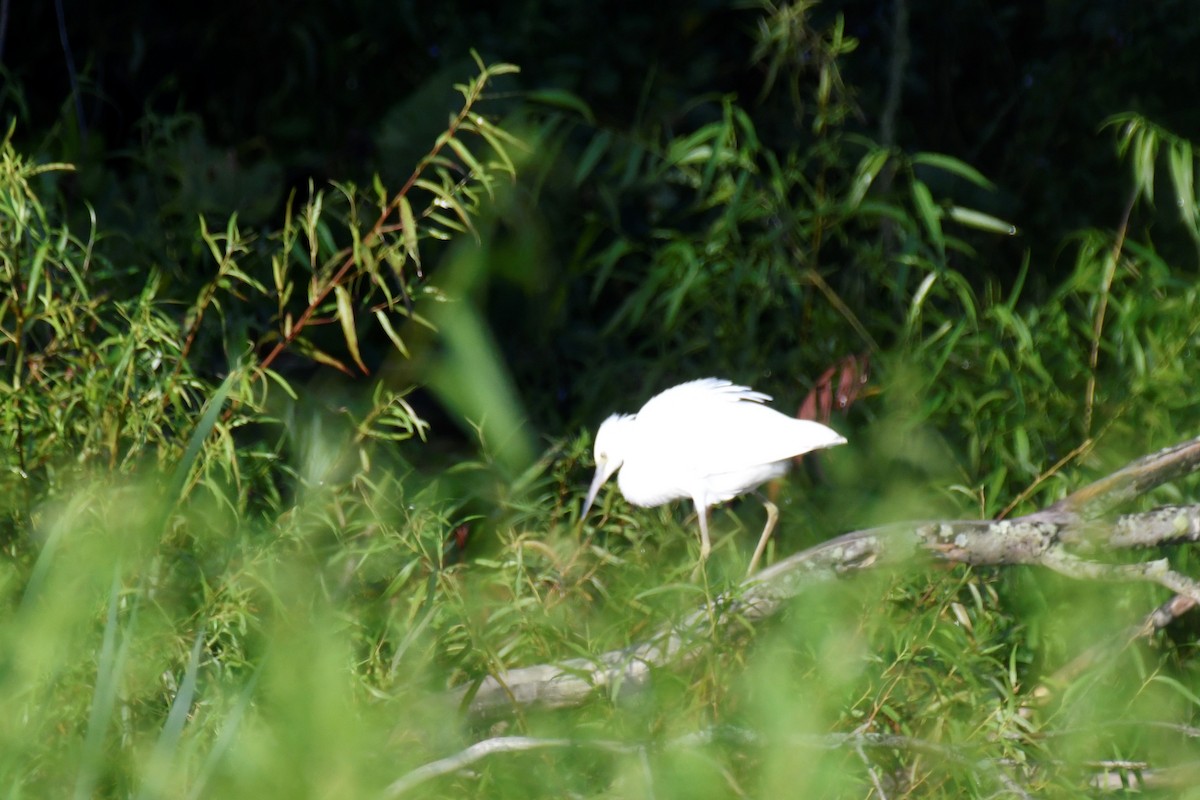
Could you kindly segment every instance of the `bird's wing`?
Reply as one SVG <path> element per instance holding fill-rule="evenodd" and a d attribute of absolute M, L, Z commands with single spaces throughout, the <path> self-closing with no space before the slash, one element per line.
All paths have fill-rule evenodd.
<path fill-rule="evenodd" d="M 681 384 L 666 390 L 651 398 L 640 410 L 637 415 L 639 421 L 644 419 L 659 422 L 677 417 L 680 411 L 689 409 L 697 411 L 712 409 L 712 413 L 719 413 L 719 409 L 741 402 L 760 403 L 772 400 L 770 396 L 733 383 L 727 380 L 715 378 L 704 378 Z"/>
<path fill-rule="evenodd" d="M 719 419 L 708 426 L 706 453 L 711 455 L 703 460 L 707 469 L 713 474 L 752 468 L 758 465 L 787 460 L 810 451 L 844 443 L 845 439 L 831 429 L 819 423 L 792 418 L 769 407 L 751 403 L 740 403 L 724 412 Z"/>
<path fill-rule="evenodd" d="M 710 378 L 691 382 L 667 390 L 648 401 L 636 416 L 640 450 L 662 466 L 696 475 L 713 475 L 744 470 L 784 460 L 809 451 L 842 443 L 844 439 L 831 429 L 818 423 L 791 418 L 763 404 L 770 396 L 724 380 Z"/>

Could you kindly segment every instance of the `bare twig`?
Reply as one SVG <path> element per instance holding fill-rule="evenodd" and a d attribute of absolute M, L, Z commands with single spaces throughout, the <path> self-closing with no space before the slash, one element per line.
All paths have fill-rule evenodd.
<path fill-rule="evenodd" d="M 746 728 L 719 726 L 680 736 L 663 743 L 633 743 L 604 739 L 545 738 L 526 736 L 505 736 L 486 739 L 444 758 L 422 765 L 393 782 L 383 791 L 386 798 L 397 798 L 433 779 L 459 772 L 474 764 L 497 754 L 543 750 L 579 749 L 639 756 L 648 775 L 650 769 L 648 754 L 653 750 L 692 748 L 719 743 L 735 743 L 741 746 L 769 746 L 777 741 Z M 903 735 L 857 731 L 850 733 L 833 733 L 822 735 L 795 735 L 786 737 L 785 742 L 789 746 L 828 750 L 851 748 L 860 755 L 876 789 L 882 798 L 882 789 L 866 751 L 871 749 L 904 750 L 937 756 L 941 760 L 974 768 L 981 774 L 989 774 L 1012 795 L 1023 798 L 1031 797 L 1005 774 L 1002 763 L 988 759 L 976 760 L 963 755 L 959 749 L 934 742 Z"/>
<path fill-rule="evenodd" d="M 997 519 L 1004 519 L 1019 505 L 1027 499 L 1043 482 L 1056 474 L 1067 464 L 1089 451 L 1096 440 L 1089 438 L 1076 447 L 1070 452 L 1061 458 L 1049 469 L 1043 472 L 1028 486 L 1021 492 L 997 515 Z"/>
<path fill-rule="evenodd" d="M 1194 762 L 1161 769 L 1138 769 L 1135 765 L 1141 762 L 1113 762 L 1114 766 L 1092 776 L 1088 782 L 1094 789 L 1107 792 L 1120 792 L 1124 795 L 1133 792 L 1151 791 L 1161 793 L 1171 790 L 1180 791 L 1194 787 L 1200 774 L 1200 764 Z M 1131 766 L 1120 766 L 1127 763 Z"/>
<path fill-rule="evenodd" d="M 1194 471 L 1200 466 L 1200 436 L 1136 460 L 1125 467 L 1078 490 L 1046 509 L 1045 514 L 1073 514 L 1085 518 L 1099 517 L 1151 489 Z"/>
<path fill-rule="evenodd" d="M 1200 585 L 1170 569 L 1169 563 L 1166 559 L 1130 564 L 1105 564 L 1083 560 L 1057 547 L 1047 552 L 1038 563 L 1061 574 L 1078 579 L 1115 581 L 1119 582 L 1136 581 L 1154 582 L 1200 602 Z"/>
<path fill-rule="evenodd" d="M 855 751 L 866 768 L 867 772 L 877 796 L 882 800 L 887 800 L 888 796 L 879 777 L 877 770 L 866 754 L 864 747 L 861 741 L 857 741 L 854 746 Z"/>
<path fill-rule="evenodd" d="M 1096 384 L 1096 370 L 1098 363 L 1101 336 L 1111 287 L 1123 248 L 1131 214 L 1141 190 L 1140 187 L 1135 187 L 1131 194 L 1116 235 L 1115 240 L 1105 267 L 1099 301 L 1093 322 L 1093 334 L 1089 356 L 1089 374 L 1085 393 L 1084 430 L 1090 434 Z"/>
<path fill-rule="evenodd" d="M 483 740 L 453 755 L 424 765 L 408 773 L 388 786 L 384 793 L 385 797 L 392 798 L 399 797 L 419 785 L 435 778 L 457 772 L 472 764 L 495 754 L 545 749 L 558 749 L 584 747 L 621 753 L 636 751 L 640 746 L 607 740 L 577 740 L 558 738 L 544 738 L 521 736 L 508 736 Z"/>
<path fill-rule="evenodd" d="M 1114 654 L 1123 650 L 1138 639 L 1151 636 L 1197 606 L 1196 601 L 1189 597 L 1177 594 L 1148 614 L 1142 622 L 1127 628 L 1088 648 L 1041 682 L 1031 693 L 1035 706 L 1047 703 L 1054 693 L 1053 688 L 1067 685 L 1096 665 L 1111 658 Z"/>
<path fill-rule="evenodd" d="M 883 147 L 888 148 L 895 146 L 895 120 L 900 109 L 902 93 L 910 51 L 908 32 L 908 9 L 906 0 L 894 0 L 891 43 L 892 49 L 889 66 L 886 95 L 880 122 L 880 142 Z"/>
<path fill-rule="evenodd" d="M 1200 739 L 1200 728 L 1192 726 L 1171 722 L 1148 720 L 1131 720 L 1090 721 L 1087 727 L 1071 727 L 1039 732 L 1039 737 L 1043 739 L 1060 738 L 1074 736 L 1084 733 L 1094 734 L 1099 729 L 1133 728 L 1174 732 L 1187 739 Z"/>

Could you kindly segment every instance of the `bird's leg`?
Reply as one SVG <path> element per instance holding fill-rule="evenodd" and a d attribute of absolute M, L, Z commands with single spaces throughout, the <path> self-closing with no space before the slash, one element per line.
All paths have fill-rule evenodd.
<path fill-rule="evenodd" d="M 767 520 L 764 529 L 750 563 L 747 573 L 747 577 L 753 575 L 756 570 L 768 540 L 778 520 L 778 509 L 776 505 L 759 492 L 754 492 L 764 504 L 767 514 Z"/>
<path fill-rule="evenodd" d="M 701 503 L 697 503 L 697 511 L 701 536 L 701 548 L 699 561 L 702 563 L 706 561 L 711 551 L 711 545 L 707 527 L 708 507 Z"/>
<path fill-rule="evenodd" d="M 701 549 L 699 558 L 691 576 L 693 582 L 698 580 L 704 570 L 706 562 L 711 550 L 711 544 L 707 528 L 708 506 L 704 503 L 702 498 L 693 497 L 699 523 L 701 536 Z"/>

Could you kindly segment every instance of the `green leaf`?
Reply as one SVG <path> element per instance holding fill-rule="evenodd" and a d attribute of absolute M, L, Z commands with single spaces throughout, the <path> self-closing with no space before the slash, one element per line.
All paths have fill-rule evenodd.
<path fill-rule="evenodd" d="M 933 200 L 932 195 L 926 184 L 918 180 L 913 180 L 911 189 L 914 202 L 928 234 L 940 253 L 944 253 L 945 240 L 941 224 L 942 213 Z"/>
<path fill-rule="evenodd" d="M 591 109 L 577 94 L 561 89 L 541 89 L 527 92 L 525 97 L 532 102 L 574 112 L 584 119 L 589 125 L 595 125 L 595 118 Z"/>
<path fill-rule="evenodd" d="M 458 156 L 470 172 L 477 177 L 485 174 L 485 170 L 468 148 L 460 139 L 455 137 L 448 140 L 447 144 Z"/>
<path fill-rule="evenodd" d="M 425 178 L 418 178 L 413 182 L 413 186 L 428 191 L 437 198 L 441 198 L 446 192 L 444 187 Z"/>
<path fill-rule="evenodd" d="M 339 284 L 334 289 L 338 313 L 338 318 L 341 325 L 347 346 L 354 361 L 364 373 L 369 372 L 362 360 L 360 355 L 351 296 L 346 288 Z"/>
<path fill-rule="evenodd" d="M 1018 234 L 1018 229 L 1013 224 L 979 211 L 958 206 L 951 206 L 947 212 L 950 218 L 959 223 L 980 230 L 1012 236 Z"/>
<path fill-rule="evenodd" d="M 92 797 L 95 784 L 101 773 L 105 747 L 106 734 L 114 714 L 130 649 L 130 638 L 128 632 L 122 638 L 120 646 L 116 645 L 119 626 L 118 609 L 121 604 L 120 567 L 114 567 L 106 620 L 101 648 L 99 653 L 91 707 L 82 752 L 79 757 L 80 767 L 75 786 L 75 798 Z M 129 630 L 136 624 L 138 605 L 135 604 Z"/>
<path fill-rule="evenodd" d="M 377 204 L 381 207 L 385 206 L 387 202 L 387 192 L 378 173 L 377 172 L 372 175 L 372 189 L 375 194 Z"/>
<path fill-rule="evenodd" d="M 508 74 L 516 74 L 521 72 L 520 67 L 509 63 L 499 63 L 488 67 L 486 73 L 488 77 L 493 77 Z"/>
<path fill-rule="evenodd" d="M 441 207 L 454 212 L 465 228 L 473 233 L 478 242 L 479 236 L 471 221 L 469 213 L 465 206 L 454 197 L 449 197 L 437 204 Z"/>
<path fill-rule="evenodd" d="M 1158 148 L 1158 137 L 1154 131 L 1146 129 L 1141 132 L 1135 145 L 1133 167 L 1136 181 L 1142 194 L 1148 202 L 1153 203 L 1154 197 L 1154 169 Z"/>
<path fill-rule="evenodd" d="M 205 442 L 215 426 L 225 401 L 233 387 L 233 382 L 239 375 L 239 370 L 234 369 L 226 377 L 210 399 L 203 415 L 189 438 L 188 446 L 183 456 L 174 469 L 167 491 L 167 498 L 171 504 L 176 504 L 182 499 L 184 486 L 188 476 L 202 449 Z"/>
<path fill-rule="evenodd" d="M 853 184 L 847 197 L 846 203 L 850 210 L 857 209 L 865 196 L 889 158 L 889 152 L 884 149 L 875 149 L 864 156 L 860 161 L 856 170 Z"/>
<path fill-rule="evenodd" d="M 1172 144 L 1168 151 L 1170 173 L 1182 221 L 1189 227 L 1189 232 L 1195 239 L 1200 237 L 1194 179 L 1194 161 L 1191 143 L 1186 141 L 1179 141 Z"/>
<path fill-rule="evenodd" d="M 1101 125 L 1101 129 L 1115 127 L 1119 128 L 1117 136 L 1117 152 L 1119 156 L 1123 157 L 1127 151 L 1132 137 L 1139 127 L 1140 118 L 1133 114 L 1124 112 L 1107 117 Z"/>
<path fill-rule="evenodd" d="M 585 181 L 608 148 L 613 136 L 610 130 L 602 130 L 593 138 L 580 156 L 573 178 L 573 185 L 577 188 Z"/>
<path fill-rule="evenodd" d="M 1187 700 L 1191 705 L 1200 708 L 1200 697 L 1192 690 L 1174 678 L 1164 675 L 1153 675 L 1149 680 L 1160 683 L 1171 688 L 1183 698 Z"/>
<path fill-rule="evenodd" d="M 925 299 L 937 278 L 937 273 L 931 270 L 924 278 L 919 285 L 911 300 L 908 319 L 908 324 L 911 326 L 918 316 Z"/>
<path fill-rule="evenodd" d="M 266 369 L 263 374 L 270 380 L 281 388 L 290 398 L 294 400 L 298 399 L 298 395 L 287 380 L 274 370 Z"/>
<path fill-rule="evenodd" d="M 460 233 L 466 233 L 470 230 L 459 221 L 448 216 L 431 211 L 427 213 L 426 217 L 427 221 L 436 223 L 443 228 Z M 432 232 L 427 224 L 427 229 L 432 236 Z"/>
<path fill-rule="evenodd" d="M 378 309 L 374 312 L 377 320 L 383 329 L 385 333 L 393 343 L 399 352 L 406 357 L 410 357 L 410 354 L 402 339 L 397 333 L 391 323 L 385 310 Z"/>
<path fill-rule="evenodd" d="M 25 305 L 23 313 L 27 318 L 34 315 L 34 299 L 43 275 L 44 265 L 50 250 L 50 242 L 42 242 L 34 254 L 27 281 Z M 47 285 L 47 297 L 52 289 Z"/>
<path fill-rule="evenodd" d="M 399 209 L 402 227 L 401 234 L 407 255 L 417 266 L 418 275 L 420 273 L 420 256 L 418 246 L 417 226 L 411 205 L 406 196 L 401 196 L 399 203 Z"/>
<path fill-rule="evenodd" d="M 348 375 L 354 375 L 353 371 L 341 360 L 315 346 L 310 342 L 303 338 L 296 338 L 293 343 L 300 352 L 307 357 L 312 359 L 317 362 L 331 367 L 340 371 Z"/>
<path fill-rule="evenodd" d="M 922 152 L 912 156 L 913 164 L 924 164 L 961 177 L 982 188 L 991 190 L 995 188 L 994 184 L 973 167 L 953 157 L 938 153 Z"/>
<path fill-rule="evenodd" d="M 1030 460 L 1030 443 L 1028 434 L 1024 427 L 1017 427 L 1014 431 L 1014 444 L 1016 460 L 1021 467 L 1028 473 L 1032 475 L 1036 474 L 1037 470 Z"/>
<path fill-rule="evenodd" d="M 195 637 L 184 674 L 152 754 L 147 777 L 138 794 L 138 798 L 159 796 L 166 784 L 172 759 L 175 755 L 196 693 L 197 677 L 202 647 L 205 641 L 205 632 L 202 627 Z"/>
<path fill-rule="evenodd" d="M 516 174 L 516 168 L 499 136 L 496 134 L 500 131 L 478 115 L 473 115 L 472 119 L 475 127 L 475 132 L 483 138 L 501 161 L 500 168 L 511 176 L 515 178 Z"/>

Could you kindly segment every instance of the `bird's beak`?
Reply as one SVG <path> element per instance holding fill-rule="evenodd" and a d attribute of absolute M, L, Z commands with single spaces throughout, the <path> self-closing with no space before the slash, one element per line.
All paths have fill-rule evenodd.
<path fill-rule="evenodd" d="M 581 521 L 585 519 L 600 489 L 616 469 L 612 465 L 613 462 L 606 460 L 597 463 L 595 475 L 589 489 L 580 518 Z"/>

